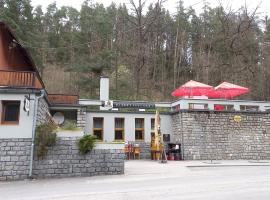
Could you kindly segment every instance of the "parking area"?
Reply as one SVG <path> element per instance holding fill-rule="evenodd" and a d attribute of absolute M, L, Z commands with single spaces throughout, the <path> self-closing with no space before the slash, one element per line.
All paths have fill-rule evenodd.
<path fill-rule="evenodd" d="M 143 161 L 133 160 L 125 162 L 125 174 L 117 176 L 105 176 L 76 178 L 54 179 L 11 182 L 0 182 L 0 199 L 13 200 L 46 200 L 50 199 L 57 200 L 97 200 L 110 200 L 114 199 L 121 200 L 156 199 L 154 200 L 165 199 L 197 199 L 201 200 L 208 199 L 222 200 L 235 199 L 239 200 L 243 199 L 270 200 L 270 163 L 260 162 L 262 163 L 253 163 L 245 161 L 221 161 L 215 164 L 211 164 L 200 161 L 173 161 L 163 164 L 152 161 Z"/>

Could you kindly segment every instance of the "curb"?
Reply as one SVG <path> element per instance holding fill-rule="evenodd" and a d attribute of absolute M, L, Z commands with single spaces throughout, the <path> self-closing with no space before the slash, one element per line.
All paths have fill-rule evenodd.
<path fill-rule="evenodd" d="M 209 167 L 209 168 L 212 167 L 241 167 L 260 166 L 270 167 L 270 164 L 237 164 L 239 165 L 231 164 L 215 164 L 211 165 L 190 165 L 185 167 L 192 168 L 197 168 L 206 167 L 204 168 Z"/>

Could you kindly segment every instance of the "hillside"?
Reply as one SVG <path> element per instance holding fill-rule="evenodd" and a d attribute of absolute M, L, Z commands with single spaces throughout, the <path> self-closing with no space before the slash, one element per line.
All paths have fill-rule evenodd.
<path fill-rule="evenodd" d="M 240 98 L 259 100 L 270 100 L 270 90 L 268 86 L 268 80 L 270 76 L 270 53 L 269 49 L 270 35 L 270 29 L 268 17 L 262 18 L 258 14 L 258 10 L 249 10 L 243 7 L 236 11 L 226 9 L 221 5 L 213 9 L 208 3 L 204 3 L 203 13 L 197 15 L 192 7 L 185 8 L 180 0 L 177 13 L 171 13 L 163 7 L 161 0 L 147 7 L 144 6 L 143 1 L 136 1 L 130 0 L 131 9 L 127 9 L 125 3 L 118 6 L 112 3 L 109 7 L 105 7 L 101 4 L 93 4 L 89 1 L 85 1 L 80 10 L 70 7 L 64 7 L 58 8 L 55 3 L 49 5 L 44 14 L 41 7 L 32 8 L 30 0 L 21 1 L 17 0 L 4 0 L 0 5 L 0 18 L 10 25 L 22 43 L 31 53 L 43 78 L 49 93 L 78 93 L 81 97 L 98 98 L 99 76 L 103 74 L 110 76 L 110 95 L 112 99 L 165 100 L 172 100 L 170 93 L 178 86 L 191 79 L 217 86 L 221 82 L 226 81 L 245 86 L 251 88 L 251 93 Z"/>

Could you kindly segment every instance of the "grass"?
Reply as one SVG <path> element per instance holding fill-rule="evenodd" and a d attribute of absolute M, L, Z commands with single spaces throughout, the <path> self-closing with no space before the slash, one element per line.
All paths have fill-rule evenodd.
<path fill-rule="evenodd" d="M 59 131 L 63 130 L 74 131 L 81 130 L 81 128 L 77 127 L 77 125 L 75 121 L 70 120 L 66 120 L 63 125 L 61 125 L 58 129 Z"/>

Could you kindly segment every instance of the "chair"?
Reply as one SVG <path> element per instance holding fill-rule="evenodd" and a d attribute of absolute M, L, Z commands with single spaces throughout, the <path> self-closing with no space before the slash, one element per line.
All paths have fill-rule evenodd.
<path fill-rule="evenodd" d="M 139 159 L 140 159 L 140 155 L 141 151 L 140 147 L 134 147 L 134 158 L 135 160 L 137 156 L 138 158 Z"/>
<path fill-rule="evenodd" d="M 128 145 L 125 145 L 124 149 L 125 155 L 125 157 L 128 161 L 130 158 L 130 154 Z"/>

